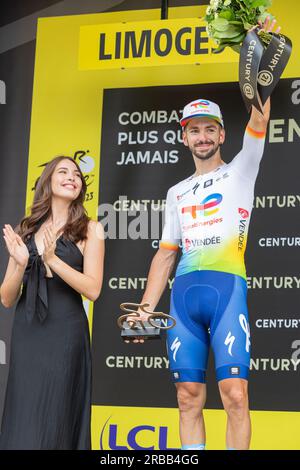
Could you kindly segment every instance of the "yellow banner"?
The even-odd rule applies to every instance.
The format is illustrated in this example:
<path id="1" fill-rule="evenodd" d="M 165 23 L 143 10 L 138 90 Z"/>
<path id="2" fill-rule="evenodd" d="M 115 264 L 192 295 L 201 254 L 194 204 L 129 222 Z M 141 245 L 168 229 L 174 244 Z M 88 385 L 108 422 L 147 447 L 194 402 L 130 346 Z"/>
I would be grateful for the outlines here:
<path id="1" fill-rule="evenodd" d="M 142 450 L 146 451 L 175 449 L 181 446 L 179 436 L 179 414 L 177 409 L 169 408 L 155 408 L 104 406 L 93 406 L 92 413 L 92 446 L 94 450 Z M 300 422 L 300 412 L 260 411 L 251 411 L 252 431 L 251 450 L 296 450 L 300 448 L 299 428 Z M 225 450 L 226 446 L 225 440 L 226 428 L 226 414 L 224 410 L 211 410 L 204 410 L 207 439 L 206 450 Z"/>
<path id="2" fill-rule="evenodd" d="M 186 18 L 182 19 L 164 20 L 157 21 L 129 22 L 83 26 L 80 29 L 79 64 L 79 70 L 106 69 L 167 65 L 188 64 L 203 64 L 219 62 L 238 62 L 238 55 L 228 48 L 222 53 L 214 54 L 213 50 L 216 45 L 208 38 L 206 30 L 206 23 L 198 18 Z"/>

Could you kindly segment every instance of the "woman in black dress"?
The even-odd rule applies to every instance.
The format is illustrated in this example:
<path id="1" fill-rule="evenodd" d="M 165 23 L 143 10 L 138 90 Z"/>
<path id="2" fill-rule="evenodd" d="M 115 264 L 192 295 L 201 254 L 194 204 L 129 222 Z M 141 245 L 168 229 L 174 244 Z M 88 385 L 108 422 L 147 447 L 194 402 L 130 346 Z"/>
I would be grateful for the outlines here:
<path id="1" fill-rule="evenodd" d="M 83 205 L 86 191 L 85 180 L 77 163 L 71 157 L 57 157 L 47 164 L 37 183 L 30 215 L 23 218 L 15 231 L 8 224 L 3 228 L 5 242 L 10 256 L 6 273 L 0 289 L 1 302 L 6 307 L 11 307 L 18 298 L 12 334 L 10 366 L 0 440 L 0 449 L 91 449 L 90 428 L 91 396 L 91 367 L 89 333 L 88 323 L 81 295 L 93 301 L 97 299 L 101 290 L 103 273 L 104 241 L 102 226 L 89 218 Z"/>

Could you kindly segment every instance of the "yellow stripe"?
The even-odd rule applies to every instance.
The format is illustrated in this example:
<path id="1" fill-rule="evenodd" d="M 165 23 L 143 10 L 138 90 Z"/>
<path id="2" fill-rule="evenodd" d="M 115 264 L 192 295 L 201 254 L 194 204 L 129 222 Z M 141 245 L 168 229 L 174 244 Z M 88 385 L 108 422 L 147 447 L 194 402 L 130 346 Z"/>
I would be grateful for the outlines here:
<path id="1" fill-rule="evenodd" d="M 178 417 L 178 410 L 173 408 L 158 408 L 114 406 L 101 406 L 93 405 L 92 410 L 92 432 L 93 450 L 99 450 L 100 439 L 105 450 L 110 450 L 109 437 L 111 432 L 110 425 L 113 424 L 117 427 L 118 445 L 126 446 L 131 451 L 127 438 L 130 431 L 134 428 L 137 432 L 136 441 L 145 448 L 153 446 L 155 450 L 159 450 L 159 437 L 161 426 L 167 430 L 167 436 L 166 443 L 169 448 L 180 448 Z M 251 450 L 300 450 L 299 430 L 300 422 L 300 412 L 266 411 L 251 411 L 252 431 Z M 204 413 L 207 435 L 207 450 L 225 450 L 226 415 L 224 410 L 205 409 Z M 153 426 L 154 432 L 145 432 L 145 428 L 138 431 L 140 425 Z"/>
<path id="2" fill-rule="evenodd" d="M 162 248 L 163 248 L 174 251 L 178 251 L 178 245 L 173 244 L 165 242 L 160 242 L 159 246 Z"/>
<path id="3" fill-rule="evenodd" d="M 266 134 L 266 131 L 257 131 L 253 129 L 249 126 L 247 126 L 246 131 L 252 136 L 258 138 L 264 138 Z"/>

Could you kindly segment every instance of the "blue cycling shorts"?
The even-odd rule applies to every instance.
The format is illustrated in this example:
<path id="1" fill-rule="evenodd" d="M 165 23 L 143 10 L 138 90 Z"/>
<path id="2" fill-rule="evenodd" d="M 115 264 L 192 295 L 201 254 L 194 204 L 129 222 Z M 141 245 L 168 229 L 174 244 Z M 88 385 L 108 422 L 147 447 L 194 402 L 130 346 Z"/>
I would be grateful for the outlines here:
<path id="1" fill-rule="evenodd" d="M 217 381 L 229 378 L 239 378 L 248 379 L 250 360 L 250 333 L 248 320 L 247 299 L 247 287 L 245 279 L 239 276 L 223 272 L 203 270 L 181 275 L 175 278 L 172 290 L 170 314 L 176 319 L 176 326 L 167 332 L 167 346 L 171 372 L 174 382 L 196 382 L 205 383 L 205 374 L 207 366 L 210 345 L 214 353 Z"/>

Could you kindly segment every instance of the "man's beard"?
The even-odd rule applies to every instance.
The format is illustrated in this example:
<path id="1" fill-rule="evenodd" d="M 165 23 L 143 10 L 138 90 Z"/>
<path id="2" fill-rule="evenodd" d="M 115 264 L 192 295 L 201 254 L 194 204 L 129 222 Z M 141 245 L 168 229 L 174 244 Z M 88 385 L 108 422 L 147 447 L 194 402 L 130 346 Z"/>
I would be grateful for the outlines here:
<path id="1" fill-rule="evenodd" d="M 220 146 L 220 143 L 216 143 L 218 144 L 214 144 L 212 148 L 205 153 L 202 151 L 201 153 L 197 151 L 197 147 L 196 146 L 192 149 L 191 147 L 190 149 L 194 157 L 195 157 L 201 160 L 207 160 L 214 156 L 218 150 Z M 210 143 L 212 142 L 208 142 L 206 143 Z"/>

